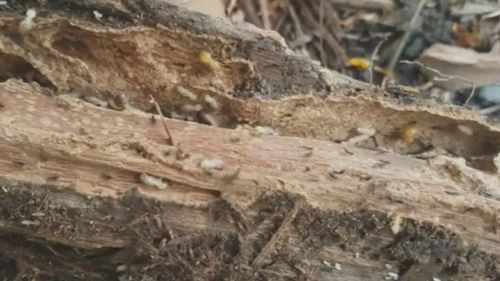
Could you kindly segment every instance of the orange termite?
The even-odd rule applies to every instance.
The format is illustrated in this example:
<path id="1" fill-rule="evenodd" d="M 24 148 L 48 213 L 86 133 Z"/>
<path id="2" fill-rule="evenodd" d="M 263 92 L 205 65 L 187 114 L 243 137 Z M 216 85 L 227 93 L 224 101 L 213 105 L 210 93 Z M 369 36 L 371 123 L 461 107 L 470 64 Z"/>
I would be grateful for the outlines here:
<path id="1" fill-rule="evenodd" d="M 416 122 L 412 122 L 408 124 L 403 128 L 401 138 L 402 136 L 403 141 L 408 145 L 412 144 L 415 140 L 416 134 L 417 136 L 418 131 L 415 125 L 416 125 Z"/>

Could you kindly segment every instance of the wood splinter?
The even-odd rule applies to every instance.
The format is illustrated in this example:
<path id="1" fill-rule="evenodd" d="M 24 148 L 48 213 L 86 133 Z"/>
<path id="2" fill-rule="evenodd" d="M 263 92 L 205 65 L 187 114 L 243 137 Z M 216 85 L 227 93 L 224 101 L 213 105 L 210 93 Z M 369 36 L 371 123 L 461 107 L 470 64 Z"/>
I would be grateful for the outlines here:
<path id="1" fill-rule="evenodd" d="M 174 142 L 167 125 L 165 119 L 165 118 L 162 113 L 161 109 L 158 103 L 154 97 L 150 93 L 150 103 L 154 104 L 157 112 L 160 116 L 166 133 L 167 135 L 167 144 L 173 146 L 174 144 Z"/>

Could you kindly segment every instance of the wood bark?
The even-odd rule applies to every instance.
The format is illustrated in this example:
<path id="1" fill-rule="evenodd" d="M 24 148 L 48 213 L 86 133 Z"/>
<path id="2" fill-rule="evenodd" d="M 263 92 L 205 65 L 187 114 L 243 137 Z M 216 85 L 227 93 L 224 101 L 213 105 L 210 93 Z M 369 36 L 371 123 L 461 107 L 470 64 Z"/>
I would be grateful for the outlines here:
<path id="1" fill-rule="evenodd" d="M 157 1 L 49 1 L 45 4 L 27 0 L 25 6 L 11 6 L 0 14 L 0 56 L 2 61 L 0 91 L 0 189 L 1 273 L 7 277 L 64 278 L 106 280 L 328 280 L 380 280 L 398 275 L 399 280 L 494 280 L 499 277 L 500 237 L 498 233 L 500 206 L 500 188 L 495 159 L 500 149 L 499 128 L 465 109 L 429 103 L 395 90 L 386 92 L 321 68 L 315 63 L 291 53 L 277 35 L 245 25 L 234 25 Z M 19 34 L 18 27 L 26 7 L 32 5 L 40 9 L 31 32 Z M 175 145 L 168 145 L 161 117 L 150 102 L 151 96 L 158 101 Z M 210 63 L 198 57 L 202 50 L 210 55 Z M 412 142 L 402 136 L 411 125 Z M 8 265 L 15 265 L 17 271 L 8 271 Z M 96 19 L 94 10 L 104 15 Z"/>

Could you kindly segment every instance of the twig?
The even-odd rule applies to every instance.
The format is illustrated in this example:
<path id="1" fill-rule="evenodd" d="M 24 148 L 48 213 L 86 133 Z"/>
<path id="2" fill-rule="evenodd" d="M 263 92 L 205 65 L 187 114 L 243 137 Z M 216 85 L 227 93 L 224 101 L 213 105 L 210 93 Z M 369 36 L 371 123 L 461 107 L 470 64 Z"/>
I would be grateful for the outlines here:
<path id="1" fill-rule="evenodd" d="M 442 72 L 435 68 L 430 67 L 420 62 L 416 61 L 414 61 L 403 60 L 398 62 L 402 64 L 416 65 L 420 67 L 428 70 L 440 77 L 441 78 L 435 78 L 432 80 L 439 81 L 447 81 L 455 79 L 458 80 L 468 83 L 472 85 L 476 84 L 472 81 L 459 76 L 450 75 L 442 73 Z"/>
<path id="2" fill-rule="evenodd" d="M 312 36 L 306 34 L 302 34 L 302 35 L 296 38 L 293 41 L 289 42 L 289 46 L 291 49 L 295 49 L 298 47 L 299 47 L 303 46 L 312 41 Z"/>
<path id="3" fill-rule="evenodd" d="M 333 4 L 338 7 L 354 9 L 376 10 L 383 11 L 392 11 L 395 5 L 393 0 L 329 0 Z"/>
<path id="4" fill-rule="evenodd" d="M 270 29 L 271 27 L 270 21 L 269 18 L 268 5 L 267 0 L 259 0 L 259 2 L 261 14 L 262 21 L 264 29 Z"/>
<path id="5" fill-rule="evenodd" d="M 466 106 L 470 101 L 473 97 L 476 91 L 476 84 L 473 84 L 472 87 L 471 94 L 470 92 L 469 96 L 463 105 L 464 106 Z"/>
<path id="6" fill-rule="evenodd" d="M 288 1 L 287 2 L 287 6 L 291 17 L 295 27 L 296 34 L 296 38 L 298 38 L 302 36 L 304 34 L 303 31 L 299 18 L 292 4 Z"/>
<path id="7" fill-rule="evenodd" d="M 386 40 L 386 38 L 385 38 L 378 42 L 378 43 L 374 49 L 370 58 L 369 67 L 369 81 L 370 85 L 373 85 L 373 66 L 374 62 L 379 50 L 382 45 Z"/>
<path id="8" fill-rule="evenodd" d="M 278 14 L 279 17 L 277 21 L 276 19 L 274 26 L 273 25 L 272 29 L 279 32 L 283 25 L 286 21 L 288 17 L 289 13 L 289 11 L 288 10 L 284 10 L 283 12 Z"/>
<path id="9" fill-rule="evenodd" d="M 150 95 L 150 103 L 154 104 L 156 108 L 157 112 L 160 116 L 165 130 L 167 135 L 167 144 L 170 145 L 174 145 L 174 142 L 167 125 L 165 119 L 165 118 L 162 113 L 161 109 L 158 103 L 154 97 L 152 96 L 154 95 Z"/>
<path id="10" fill-rule="evenodd" d="M 262 24 L 255 10 L 255 8 L 252 3 L 254 1 L 244 0 L 240 0 L 239 3 L 241 6 L 245 13 L 245 17 L 247 21 L 259 27 L 262 27 Z"/>
<path id="11" fill-rule="evenodd" d="M 486 115 L 491 114 L 500 110 L 500 104 L 498 104 L 496 105 L 482 109 L 478 111 L 481 115 Z"/>
<path id="12" fill-rule="evenodd" d="M 226 16 L 227 16 L 231 15 L 236 5 L 237 0 L 230 0 L 230 1 L 226 7 L 225 12 L 226 10 Z"/>
<path id="13" fill-rule="evenodd" d="M 426 1 L 427 0 L 420 0 L 420 1 L 410 22 L 408 28 L 405 32 L 398 46 L 394 55 L 391 60 L 388 69 L 390 74 L 391 73 L 392 74 L 397 63 L 406 44 L 412 32 L 417 21 L 419 15 Z"/>
<path id="14" fill-rule="evenodd" d="M 447 81 L 455 79 L 470 84 L 472 87 L 471 94 L 470 92 L 469 96 L 463 105 L 464 106 L 466 106 L 470 101 L 473 97 L 476 91 L 477 86 L 476 83 L 470 80 L 466 79 L 462 77 L 452 75 L 444 74 L 440 71 L 437 69 L 427 66 L 420 62 L 403 60 L 398 63 L 415 65 L 428 70 L 435 74 L 436 75 L 440 77 L 438 78 L 434 77 L 433 80 L 436 81 Z"/>
<path id="15" fill-rule="evenodd" d="M 275 250 L 275 245 L 282 237 L 284 235 L 288 228 L 304 205 L 304 201 L 300 199 L 300 200 L 296 201 L 294 207 L 288 215 L 283 221 L 279 227 L 274 233 L 265 246 L 261 250 L 257 256 L 254 259 L 251 264 L 254 267 L 260 267 L 268 254 Z"/>
<path id="16" fill-rule="evenodd" d="M 322 62 L 325 67 L 326 65 L 326 55 L 324 49 L 324 37 L 325 29 L 326 29 L 324 25 L 324 0 L 320 0 L 320 8 L 319 12 L 320 28 L 321 32 L 320 37 L 320 50 L 321 62 Z"/>

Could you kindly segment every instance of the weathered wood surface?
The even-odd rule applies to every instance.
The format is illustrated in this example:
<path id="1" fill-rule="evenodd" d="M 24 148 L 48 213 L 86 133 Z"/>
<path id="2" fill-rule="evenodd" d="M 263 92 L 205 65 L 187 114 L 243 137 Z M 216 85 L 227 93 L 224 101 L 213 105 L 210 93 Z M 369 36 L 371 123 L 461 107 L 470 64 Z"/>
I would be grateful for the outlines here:
<path id="1" fill-rule="evenodd" d="M 428 161 L 386 152 L 366 150 L 317 140 L 278 136 L 262 135 L 251 129 L 232 130 L 167 119 L 176 147 L 166 146 L 164 130 L 159 119 L 153 124 L 150 114 L 134 111 L 117 112 L 97 107 L 70 96 L 46 97 L 39 93 L 38 89 L 17 81 L 11 81 L 0 87 L 0 102 L 4 105 L 0 112 L 2 128 L 0 133 L 2 157 L 0 171 L 7 194 L 19 188 L 15 182 L 29 183 L 32 188 L 64 187 L 58 196 L 76 193 L 74 201 L 57 203 L 69 208 L 79 208 L 93 201 L 86 202 L 85 196 L 109 196 L 108 200 L 129 196 L 136 187 L 139 193 L 167 204 L 184 206 L 181 211 L 158 214 L 175 228 L 235 232 L 247 237 L 255 231 L 251 218 L 214 222 L 209 213 L 200 213 L 199 209 L 209 209 L 211 205 L 222 200 L 247 217 L 258 200 L 279 192 L 292 196 L 301 195 L 307 203 L 306 211 L 313 206 L 320 209 L 353 215 L 363 211 L 384 214 L 385 219 L 378 227 L 388 229 L 383 238 L 395 242 L 398 236 L 390 233 L 391 221 L 402 216 L 401 231 L 409 224 L 420 222 L 444 229 L 438 231 L 453 233 L 468 243 L 477 245 L 479 251 L 496 255 L 499 250 L 499 238 L 496 232 L 500 207 L 497 190 L 487 185 L 495 182 L 495 178 L 468 168 L 456 161 L 441 156 Z M 134 238 L 119 231 L 85 229 L 66 237 L 67 233 L 51 233 L 52 224 L 65 223 L 48 221 L 28 215 L 28 217 L 3 218 L 2 229 L 81 247 L 125 247 Z M 166 180 L 170 186 L 163 190 L 142 183 L 139 179 L 141 172 Z M 204 159 L 222 159 L 225 164 L 224 170 L 211 172 L 203 169 L 200 164 Z M 91 216 L 95 224 L 119 229 L 119 222 Z M 344 255 L 353 255 L 361 249 L 342 251 L 333 246 L 336 252 L 330 259 L 340 261 Z M 298 234 L 291 227 L 274 243 L 284 243 Z M 463 180 L 463 178 L 484 176 L 482 184 L 476 179 Z M 75 227 L 85 221 L 71 221 L 67 224 Z M 347 270 L 336 274 L 347 276 L 356 274 Z M 37 221 L 35 227 L 25 223 L 32 220 Z M 115 209 L 110 208 L 110 215 L 115 216 Z M 179 152 L 187 153 L 189 157 L 180 156 Z M 478 189 L 470 189 L 473 181 Z M 230 207 L 223 212 L 233 212 Z M 311 259 L 321 259 L 313 254 Z M 327 252 L 332 246 L 323 248 Z"/>

